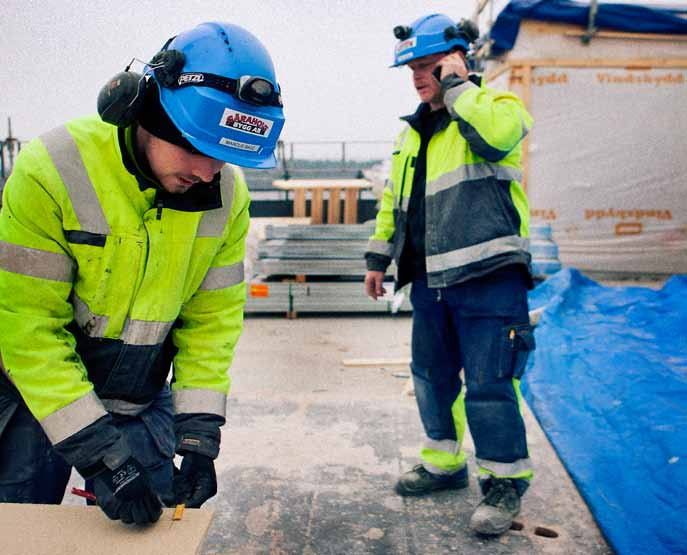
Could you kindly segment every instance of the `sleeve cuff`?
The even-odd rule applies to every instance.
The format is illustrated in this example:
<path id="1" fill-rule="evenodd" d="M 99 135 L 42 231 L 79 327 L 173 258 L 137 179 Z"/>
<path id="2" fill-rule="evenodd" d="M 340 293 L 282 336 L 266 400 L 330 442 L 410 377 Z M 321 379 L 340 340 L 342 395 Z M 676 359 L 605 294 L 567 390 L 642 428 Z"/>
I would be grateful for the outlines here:
<path id="1" fill-rule="evenodd" d="M 366 263 L 366 267 L 368 271 L 377 271 L 386 272 L 387 269 L 391 262 L 391 258 L 375 253 L 366 253 L 365 256 Z"/>
<path id="2" fill-rule="evenodd" d="M 197 413 L 195 414 L 178 414 L 175 416 L 176 438 L 176 443 L 175 450 L 177 454 L 182 455 L 191 452 L 202 454 L 214 459 L 218 456 L 221 438 L 221 434 L 220 427 L 225 423 L 225 419 L 216 415 L 210 414 Z"/>
<path id="3" fill-rule="evenodd" d="M 440 81 L 441 91 L 444 95 L 448 89 L 456 87 L 466 82 L 466 81 L 456 74 L 452 73 L 445 77 Z"/>
<path id="4" fill-rule="evenodd" d="M 54 448 L 65 460 L 69 464 L 75 467 L 82 476 L 88 478 L 96 474 L 114 458 L 128 457 L 130 454 L 127 443 L 121 433 L 112 422 L 111 416 L 106 415 L 90 425 L 60 442 L 54 444 Z"/>

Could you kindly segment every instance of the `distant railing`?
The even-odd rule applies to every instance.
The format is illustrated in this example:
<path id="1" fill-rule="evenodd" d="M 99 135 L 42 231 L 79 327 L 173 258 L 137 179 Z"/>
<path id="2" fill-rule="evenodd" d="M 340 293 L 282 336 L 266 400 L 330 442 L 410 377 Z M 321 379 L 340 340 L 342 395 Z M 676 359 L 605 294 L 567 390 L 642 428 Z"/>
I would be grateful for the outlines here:
<path id="1" fill-rule="evenodd" d="M 323 177 L 338 178 L 355 178 L 363 177 L 363 170 L 381 162 L 391 156 L 393 141 L 375 140 L 322 140 L 320 141 L 279 141 L 277 151 L 278 166 L 271 173 L 282 179 L 299 178 L 319 178 Z M 257 189 L 266 189 L 269 176 L 265 174 L 259 176 L 251 172 Z"/>
<path id="2" fill-rule="evenodd" d="M 329 160 L 339 160 L 343 166 L 350 162 L 382 159 L 389 156 L 393 145 L 393 141 L 387 140 L 345 140 L 341 141 L 331 140 L 322 140 L 318 141 L 279 141 L 278 151 L 280 160 L 292 161 L 296 159 Z"/>
<path id="3" fill-rule="evenodd" d="M 275 178 L 308 177 L 362 177 L 363 170 L 390 157 L 394 141 L 372 140 L 323 140 L 321 141 L 279 141 L 277 150 L 278 166 L 269 172 L 246 170 L 255 189 L 271 189 L 271 183 Z M 11 135 L 11 129 L 8 137 L 0 142 L 0 178 L 4 181 L 10 174 L 16 157 L 21 149 L 22 142 Z"/>
<path id="4" fill-rule="evenodd" d="M 11 172 L 14 164 L 14 161 L 20 150 L 22 145 L 22 142 L 11 136 L 4 140 L 0 140 L 0 177 L 4 183 Z"/>

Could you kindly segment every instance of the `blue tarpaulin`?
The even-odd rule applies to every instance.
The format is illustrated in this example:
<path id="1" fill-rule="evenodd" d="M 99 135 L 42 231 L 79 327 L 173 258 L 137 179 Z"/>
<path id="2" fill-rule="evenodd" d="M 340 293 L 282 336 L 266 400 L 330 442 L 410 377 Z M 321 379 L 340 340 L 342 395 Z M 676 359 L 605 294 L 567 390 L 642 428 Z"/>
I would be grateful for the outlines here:
<path id="1" fill-rule="evenodd" d="M 584 27 L 588 26 L 590 4 L 564 0 L 513 0 L 499 13 L 491 29 L 490 38 L 494 41 L 491 52 L 498 54 L 513 48 L 517 37 L 521 19 L 531 19 L 576 24 Z M 599 3 L 594 22 L 595 27 L 620 31 L 646 33 L 687 34 L 687 20 L 679 16 L 687 12 L 687 8 L 680 10 L 629 4 Z"/>
<path id="2" fill-rule="evenodd" d="M 566 268 L 530 292 L 530 309 L 546 307 L 535 332 L 537 347 L 530 359 L 523 381 L 523 394 L 614 550 L 621 555 L 687 553 L 687 276 L 674 276 L 659 290 L 637 287 L 603 287 L 574 270 Z"/>

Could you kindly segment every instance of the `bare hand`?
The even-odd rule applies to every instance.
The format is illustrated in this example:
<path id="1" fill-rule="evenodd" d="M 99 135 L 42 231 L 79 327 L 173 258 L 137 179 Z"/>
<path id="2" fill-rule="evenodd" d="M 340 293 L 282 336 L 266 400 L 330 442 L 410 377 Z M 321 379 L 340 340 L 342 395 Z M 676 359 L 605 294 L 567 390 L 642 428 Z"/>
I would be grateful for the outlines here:
<path id="1" fill-rule="evenodd" d="M 376 300 L 386 294 L 386 290 L 383 286 L 384 272 L 380 271 L 367 271 L 365 278 L 365 289 L 366 295 Z"/>
<path id="2" fill-rule="evenodd" d="M 468 80 L 468 69 L 464 57 L 461 53 L 456 51 L 440 59 L 437 65 L 442 68 L 440 75 L 442 79 L 448 75 L 455 74 L 463 80 Z"/>

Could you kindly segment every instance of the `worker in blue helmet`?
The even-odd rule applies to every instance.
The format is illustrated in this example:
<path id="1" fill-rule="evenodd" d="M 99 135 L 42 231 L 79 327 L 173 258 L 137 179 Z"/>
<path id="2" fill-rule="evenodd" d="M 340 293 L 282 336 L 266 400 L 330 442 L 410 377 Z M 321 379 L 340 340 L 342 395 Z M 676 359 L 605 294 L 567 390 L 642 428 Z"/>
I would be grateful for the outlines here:
<path id="1" fill-rule="evenodd" d="M 404 126 L 396 141 L 388 186 L 384 189 L 375 229 L 365 255 L 368 269 L 365 279 L 366 294 L 375 299 L 385 294 L 384 275 L 392 259 L 396 263 L 395 288 L 411 283 L 413 314 L 411 367 L 418 406 L 427 439 L 420 451 L 420 464 L 401 476 L 396 485 L 397 493 L 404 496 L 427 494 L 436 490 L 465 488 L 468 484 L 467 460 L 461 443 L 468 424 L 474 441 L 483 499 L 470 518 L 470 526 L 475 532 L 494 535 L 507 531 L 520 508 L 520 499 L 533 477 L 520 405 L 519 382 L 534 341 L 528 317 L 527 291 L 532 285 L 528 236 L 529 209 L 522 184 L 521 144 L 533 121 L 521 102 L 513 93 L 487 88 L 479 76 L 469 74 L 467 55 L 479 32 L 469 21 L 456 22 L 445 15 L 433 14 L 395 28 L 396 44 L 393 66 L 407 66 L 421 103 L 414 114 L 402 118 Z M 465 388 L 459 373 L 464 370 Z"/>
<path id="2" fill-rule="evenodd" d="M 0 231 L 0 502 L 60 503 L 73 467 L 86 479 L 86 488 L 108 517 L 142 525 L 158 521 L 163 505 L 182 503 L 197 508 L 218 491 L 214 463 L 218 454 L 230 380 L 227 374 L 242 327 L 245 290 L 243 263 L 249 220 L 247 187 L 239 167 L 267 168 L 275 165 L 274 150 L 284 122 L 281 93 L 270 56 L 258 39 L 240 26 L 222 22 L 207 22 L 174 37 L 137 74 L 128 67 L 105 85 L 98 98 L 98 115 L 73 120 L 40 136 L 24 147 L 4 188 Z M 182 458 L 179 469 L 173 467 L 175 453 Z"/>

